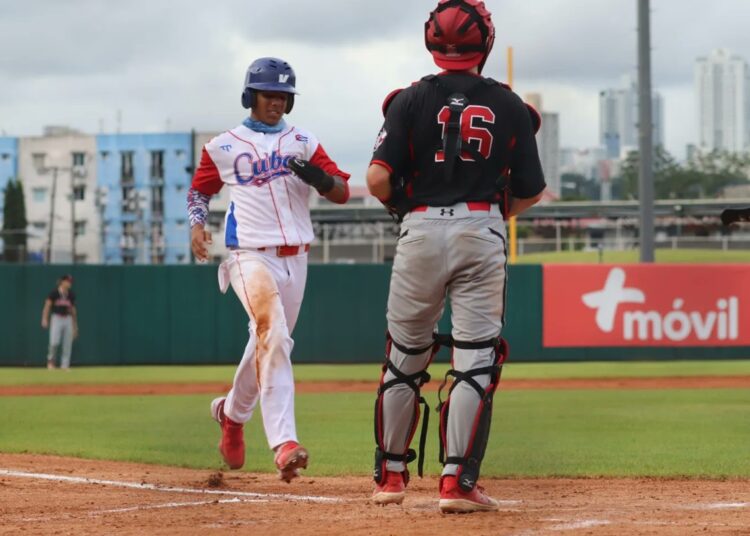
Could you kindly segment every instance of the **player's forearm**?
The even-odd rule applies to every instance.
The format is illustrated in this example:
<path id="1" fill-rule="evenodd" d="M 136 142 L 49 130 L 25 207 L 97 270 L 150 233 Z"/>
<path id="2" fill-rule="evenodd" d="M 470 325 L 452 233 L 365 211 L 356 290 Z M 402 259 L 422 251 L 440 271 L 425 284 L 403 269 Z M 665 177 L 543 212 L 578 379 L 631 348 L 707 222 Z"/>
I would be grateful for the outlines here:
<path id="1" fill-rule="evenodd" d="M 324 195 L 325 198 L 334 203 L 343 204 L 349 199 L 350 191 L 347 182 L 342 178 L 337 176 L 333 176 L 334 182 L 333 188 Z"/>
<path id="2" fill-rule="evenodd" d="M 508 218 L 516 216 L 520 214 L 526 210 L 539 202 L 542 198 L 544 192 L 540 192 L 537 196 L 522 199 L 520 198 L 511 197 L 509 212 L 507 216 Z"/>
<path id="3" fill-rule="evenodd" d="M 49 301 L 46 301 L 42 312 L 42 323 L 44 323 L 48 322 L 50 310 L 50 305 Z"/>
<path id="4" fill-rule="evenodd" d="M 211 196 L 203 193 L 193 188 L 190 188 L 187 196 L 187 207 L 189 218 L 191 228 L 198 225 L 204 226 L 207 220 L 208 214 L 209 202 Z"/>
<path id="5" fill-rule="evenodd" d="M 390 182 L 390 172 L 384 167 L 378 164 L 371 164 L 368 169 L 366 178 L 368 189 L 371 194 L 382 202 L 388 201 L 392 194 L 392 190 Z"/>

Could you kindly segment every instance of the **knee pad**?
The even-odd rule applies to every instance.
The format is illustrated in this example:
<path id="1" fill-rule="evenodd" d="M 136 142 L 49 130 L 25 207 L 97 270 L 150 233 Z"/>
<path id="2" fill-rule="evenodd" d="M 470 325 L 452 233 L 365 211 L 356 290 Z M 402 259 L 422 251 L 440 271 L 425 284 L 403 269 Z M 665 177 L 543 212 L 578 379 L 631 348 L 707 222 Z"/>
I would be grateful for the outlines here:
<path id="1" fill-rule="evenodd" d="M 461 372 L 452 369 L 447 372 L 438 392 L 439 403 L 437 408 L 440 415 L 440 446 L 439 459 L 442 464 L 458 464 L 458 470 L 456 475 L 459 487 L 469 493 L 478 481 L 480 468 L 486 449 L 489 437 L 492 414 L 493 397 L 500 380 L 502 366 L 508 356 L 508 344 L 501 336 L 485 341 L 473 342 L 452 340 L 447 341 L 443 340 L 442 344 L 462 349 L 472 349 L 493 348 L 494 357 L 493 364 L 489 366 L 476 368 Z M 450 408 L 451 393 L 460 382 L 465 382 L 475 390 L 480 400 L 476 415 L 466 415 L 474 423 L 466 452 L 460 457 L 445 457 L 448 419 Z M 490 376 L 490 384 L 483 389 L 474 377 L 487 374 Z M 455 379 L 449 389 L 447 398 L 444 402 L 441 395 L 450 375 Z"/>
<path id="2" fill-rule="evenodd" d="M 390 360 L 391 348 L 395 346 L 401 352 L 408 355 L 420 355 L 430 351 L 429 364 L 439 348 L 438 344 L 432 343 L 428 346 L 421 348 L 409 348 L 396 343 L 387 332 L 386 354 L 375 404 L 374 428 L 376 445 L 375 454 L 375 464 L 373 476 L 376 483 L 382 484 L 385 478 L 387 461 L 402 461 L 405 465 L 418 458 L 415 450 L 409 447 L 417 428 L 420 417 L 420 406 L 424 406 L 422 425 L 420 437 L 418 463 L 418 473 L 421 478 L 423 473 L 424 453 L 429 417 L 429 407 L 425 399 L 421 395 L 421 386 L 430 381 L 430 376 L 425 369 L 412 374 L 405 374 Z M 411 427 L 406 443 L 406 451 L 402 453 L 388 452 L 384 446 L 384 425 L 383 402 L 385 391 L 399 384 L 406 384 L 414 393 L 414 403 L 412 407 L 403 409 L 412 412 Z M 388 370 L 396 377 L 388 381 L 383 380 Z M 407 483 L 409 474 L 407 469 L 404 474 Z"/>

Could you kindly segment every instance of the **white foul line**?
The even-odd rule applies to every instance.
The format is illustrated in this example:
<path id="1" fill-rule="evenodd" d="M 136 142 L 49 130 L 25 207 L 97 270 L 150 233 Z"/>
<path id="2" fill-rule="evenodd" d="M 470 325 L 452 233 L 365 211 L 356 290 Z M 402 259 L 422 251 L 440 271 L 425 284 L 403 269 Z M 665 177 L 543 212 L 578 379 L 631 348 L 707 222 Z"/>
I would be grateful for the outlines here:
<path id="1" fill-rule="evenodd" d="M 237 497 L 229 499 L 217 499 L 204 501 L 186 502 L 175 502 L 153 505 L 143 505 L 103 510 L 91 511 L 86 514 L 91 517 L 101 515 L 123 513 L 156 509 L 176 508 L 198 506 L 202 506 L 212 504 L 260 503 L 268 503 L 269 501 L 265 499 L 244 499 Z M 37 522 L 56 521 L 64 519 L 69 519 L 73 517 L 70 513 L 59 516 L 52 517 L 48 516 L 25 518 L 20 521 L 25 522 Z"/>
<path id="2" fill-rule="evenodd" d="M 730 509 L 743 508 L 750 507 L 750 502 L 739 502 L 735 503 L 716 503 L 705 505 L 704 509 Z"/>
<path id="3" fill-rule="evenodd" d="M 330 497 L 286 494 L 261 493 L 221 490 L 159 486 L 152 484 L 107 480 L 28 472 L 0 469 L 0 476 L 5 476 L 81 484 L 95 484 L 115 487 L 156 491 L 178 493 L 187 493 L 213 495 L 226 495 L 238 497 L 247 497 L 259 499 L 272 499 L 303 502 L 334 503 L 342 502 L 342 499 Z"/>
<path id="4" fill-rule="evenodd" d="M 230 499 L 222 499 L 206 501 L 186 502 L 176 502 L 154 505 L 146 505 L 94 511 L 88 514 L 93 516 L 98 515 L 116 513 L 121 513 L 154 509 L 177 508 L 195 506 L 200 506 L 210 504 L 254 503 L 266 503 L 270 501 L 263 499 L 243 499 L 237 497 Z"/>
<path id="5" fill-rule="evenodd" d="M 559 524 L 554 526 L 550 527 L 550 530 L 558 531 L 562 531 L 575 530 L 595 527 L 609 525 L 611 522 L 608 520 L 581 520 L 572 522 Z"/>

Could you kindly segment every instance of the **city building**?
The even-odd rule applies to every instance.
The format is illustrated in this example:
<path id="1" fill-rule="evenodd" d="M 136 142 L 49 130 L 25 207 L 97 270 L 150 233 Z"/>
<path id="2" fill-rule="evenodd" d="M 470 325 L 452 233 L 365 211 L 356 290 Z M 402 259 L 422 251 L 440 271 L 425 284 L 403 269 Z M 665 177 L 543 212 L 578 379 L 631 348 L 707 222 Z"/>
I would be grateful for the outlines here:
<path id="1" fill-rule="evenodd" d="M 750 71 L 745 60 L 724 49 L 715 49 L 709 56 L 696 58 L 694 73 L 695 92 L 697 97 L 699 135 L 699 148 L 704 151 L 718 149 L 733 152 L 742 152 L 750 148 Z"/>
<path id="2" fill-rule="evenodd" d="M 525 101 L 533 106 L 540 112 L 542 120 L 541 128 L 536 136 L 538 148 L 547 186 L 547 191 L 555 198 L 559 198 L 561 194 L 560 173 L 560 138 L 559 127 L 560 121 L 558 113 L 546 111 L 543 107 L 542 96 L 537 93 L 530 93 L 525 95 Z"/>
<path id="3" fill-rule="evenodd" d="M 638 131 L 639 116 L 637 79 L 633 76 L 625 76 L 621 88 L 604 90 L 600 92 L 599 98 L 600 110 L 600 145 L 605 148 L 607 157 L 611 159 L 623 158 L 631 151 L 637 151 L 639 146 Z M 653 142 L 655 146 L 664 145 L 664 104 L 661 95 L 657 92 L 653 92 L 652 99 Z"/>
<path id="4" fill-rule="evenodd" d="M 9 180 L 17 178 L 18 172 L 18 142 L 17 138 L 11 137 L 0 137 L 0 207 L 2 207 L 4 200 L 4 191 Z M 0 210 L 0 225 L 2 222 L 2 210 Z"/>
<path id="5" fill-rule="evenodd" d="M 103 263 L 108 264 L 177 264 L 190 262 L 189 225 L 187 220 L 186 199 L 195 161 L 195 136 L 190 133 L 161 133 L 157 134 L 102 134 L 96 136 L 96 163 L 101 199 L 102 221 L 100 241 L 103 245 Z"/>
<path id="6" fill-rule="evenodd" d="M 29 235 L 27 245 L 31 260 L 61 263 L 96 263 L 101 261 L 101 251 L 98 232 L 99 224 L 99 213 L 96 205 L 97 195 L 95 150 L 96 146 L 94 136 L 83 134 L 67 127 L 47 127 L 42 136 L 22 137 L 18 139 L 18 176 L 23 182 Z"/>

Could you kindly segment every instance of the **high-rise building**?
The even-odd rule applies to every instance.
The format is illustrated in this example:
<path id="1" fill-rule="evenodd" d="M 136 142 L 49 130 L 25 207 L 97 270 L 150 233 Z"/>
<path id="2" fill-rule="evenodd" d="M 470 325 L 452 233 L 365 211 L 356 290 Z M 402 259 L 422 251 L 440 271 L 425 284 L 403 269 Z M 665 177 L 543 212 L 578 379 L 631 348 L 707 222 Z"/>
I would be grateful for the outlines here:
<path id="1" fill-rule="evenodd" d="M 637 80 L 632 76 L 625 76 L 623 80 L 622 88 L 616 89 L 607 89 L 600 92 L 600 145 L 605 148 L 607 157 L 613 159 L 624 157 L 629 151 L 638 150 L 639 143 L 638 134 L 639 111 L 638 102 L 638 87 Z M 662 97 L 658 92 L 654 92 L 652 98 L 653 142 L 655 146 L 664 145 L 664 106 Z"/>
<path id="2" fill-rule="evenodd" d="M 549 112 L 543 109 L 542 95 L 535 93 L 529 93 L 524 96 L 525 101 L 533 106 L 540 112 L 542 119 L 542 124 L 540 129 L 536 136 L 539 153 L 547 185 L 547 189 L 550 193 L 559 198 L 561 194 L 560 173 L 560 146 L 559 123 L 559 114 L 555 112 Z"/>
<path id="3" fill-rule="evenodd" d="M 750 71 L 745 60 L 724 49 L 716 49 L 707 57 L 696 58 L 694 73 L 698 108 L 699 146 L 701 150 L 723 149 L 732 152 L 746 151 L 750 145 Z"/>

